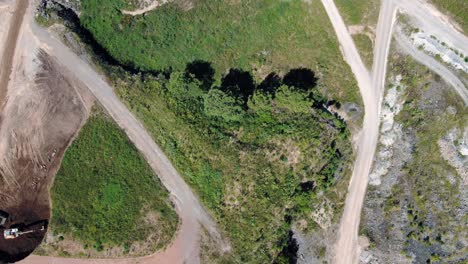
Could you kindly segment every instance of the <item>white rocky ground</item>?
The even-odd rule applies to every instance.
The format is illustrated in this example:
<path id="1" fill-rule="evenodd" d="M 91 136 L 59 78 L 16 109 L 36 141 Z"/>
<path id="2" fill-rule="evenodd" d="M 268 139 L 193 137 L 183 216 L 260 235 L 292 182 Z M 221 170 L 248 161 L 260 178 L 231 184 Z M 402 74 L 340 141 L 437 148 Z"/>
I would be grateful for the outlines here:
<path id="1" fill-rule="evenodd" d="M 468 127 L 465 127 L 464 132 L 457 128 L 451 129 L 443 138 L 438 141 L 438 143 L 442 157 L 455 169 L 462 180 L 462 184 L 465 186 L 468 185 Z"/>
<path id="2" fill-rule="evenodd" d="M 369 175 L 370 179 L 369 184 L 374 185 L 381 185 L 381 177 L 387 174 L 389 169 L 392 165 L 391 161 L 394 154 L 392 148 L 395 141 L 401 139 L 402 129 L 401 125 L 394 121 L 395 116 L 401 111 L 404 101 L 402 95 L 404 87 L 401 86 L 401 75 L 397 75 L 393 80 L 391 86 L 388 90 L 383 102 L 381 116 L 380 138 L 379 140 L 380 146 L 376 156 L 374 165 L 371 174 Z"/>
<path id="3" fill-rule="evenodd" d="M 463 52 L 451 47 L 451 44 L 440 41 L 437 37 L 421 30 L 411 34 L 410 38 L 411 38 L 413 45 L 423 50 L 433 56 L 440 58 L 444 62 L 450 65 L 456 69 L 468 73 L 468 62 L 464 59 L 468 58 L 468 54 L 463 54 Z"/>

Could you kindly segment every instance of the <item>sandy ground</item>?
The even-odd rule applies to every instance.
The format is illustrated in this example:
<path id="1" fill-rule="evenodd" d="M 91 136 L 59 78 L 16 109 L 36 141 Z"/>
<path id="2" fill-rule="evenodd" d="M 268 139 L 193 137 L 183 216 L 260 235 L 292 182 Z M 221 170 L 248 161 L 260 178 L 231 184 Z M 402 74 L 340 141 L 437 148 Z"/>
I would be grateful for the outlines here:
<path id="1" fill-rule="evenodd" d="M 14 9 L 13 0 L 3 1 L 0 0 L 0 61 L 2 61 L 4 45 L 5 43 L 6 36 L 9 30 L 10 20 L 12 16 Z"/>
<path id="2" fill-rule="evenodd" d="M 160 6 L 165 4 L 169 2 L 169 0 L 153 0 L 152 3 L 147 6 L 143 8 L 131 11 L 125 10 L 121 10 L 122 13 L 125 14 L 133 16 L 140 15 L 141 15 L 148 12 L 153 10 Z"/>
<path id="3" fill-rule="evenodd" d="M 10 214 L 10 218 L 6 226 L 25 225 L 45 220 L 47 222 L 50 216 L 49 188 L 58 169 L 65 150 L 87 118 L 88 112 L 82 100 L 86 90 L 78 83 L 61 70 L 57 63 L 45 53 L 40 53 L 37 59 L 39 64 L 38 71 L 33 80 L 15 78 L 12 82 L 16 91 L 7 104 L 2 115 L 3 122 L 0 128 L 0 156 L 2 156 L 2 169 L 8 167 L 9 181 L 0 188 L 1 210 Z M 46 232 L 39 232 L 12 240 L 5 240 L 0 236 L 0 260 L 9 261 L 27 256 L 41 241 Z M 88 107 L 92 101 L 89 94 L 85 100 Z M 84 90 L 78 94 L 76 89 Z M 19 123 L 18 120 L 27 120 Z"/>
<path id="4" fill-rule="evenodd" d="M 50 214 L 49 189 L 52 183 L 54 175 L 58 169 L 65 150 L 79 129 L 84 123 L 88 115 L 88 110 L 93 101 L 92 95 L 77 81 L 71 76 L 70 72 L 60 68 L 55 60 L 45 53 L 40 51 L 30 31 L 26 28 L 19 18 L 15 17 L 13 21 L 20 24 L 11 29 L 17 30 L 17 37 L 13 37 L 15 49 L 9 49 L 10 67 L 8 76 L 4 79 L 8 88 L 4 107 L 0 115 L 0 210 L 8 213 L 9 217 L 4 227 L 0 228 L 0 233 L 4 228 L 17 227 L 26 227 L 39 229 L 43 224 L 47 225 Z M 45 232 L 39 231 L 13 240 L 5 240 L 1 235 L 0 240 L 0 262 L 16 261 L 29 255 L 43 239 Z M 23 8 L 27 7 L 28 1 L 20 1 Z M 31 17 L 25 17 L 24 23 L 30 22 Z M 21 15 L 24 10 L 14 15 Z"/>
<path id="5" fill-rule="evenodd" d="M 10 76 L 12 72 L 12 64 L 18 38 L 20 30 L 23 24 L 23 20 L 26 9 L 28 5 L 28 0 L 17 0 L 12 16 L 10 19 L 10 24 L 6 33 L 3 43 L 1 52 L 2 52 L 0 64 L 0 111 L 5 103 L 5 97 L 7 92 Z M 7 6 L 6 5 L 5 9 L 7 10 L 11 7 Z"/>

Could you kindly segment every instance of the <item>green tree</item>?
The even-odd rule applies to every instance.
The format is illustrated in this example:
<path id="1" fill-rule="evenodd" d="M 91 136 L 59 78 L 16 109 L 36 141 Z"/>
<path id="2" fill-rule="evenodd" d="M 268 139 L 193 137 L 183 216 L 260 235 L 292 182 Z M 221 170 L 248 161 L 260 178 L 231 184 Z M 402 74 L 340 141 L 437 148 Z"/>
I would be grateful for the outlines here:
<path id="1" fill-rule="evenodd" d="M 313 102 L 309 97 L 309 94 L 306 92 L 297 90 L 292 87 L 290 87 L 283 85 L 277 90 L 274 102 L 277 108 L 292 113 L 309 113 Z"/>
<path id="2" fill-rule="evenodd" d="M 208 94 L 205 95 L 204 100 L 204 110 L 206 115 L 210 117 L 218 118 L 226 122 L 237 122 L 241 121 L 245 113 L 242 107 L 242 101 L 233 97 L 228 95 L 222 91 L 218 89 L 211 89 Z"/>
<path id="3" fill-rule="evenodd" d="M 255 114 L 260 122 L 266 123 L 270 123 L 274 121 L 273 114 L 272 116 L 273 110 L 272 97 L 270 94 L 262 92 L 257 90 L 253 95 L 253 96 L 249 98 L 248 105 L 249 110 Z"/>
<path id="4" fill-rule="evenodd" d="M 185 74 L 181 72 L 175 72 L 171 74 L 169 81 L 166 86 L 166 88 L 170 96 L 167 96 L 168 101 L 171 106 L 175 109 L 177 113 L 182 114 L 187 118 L 191 120 L 195 120 L 197 114 L 203 112 L 203 97 L 204 93 L 201 87 L 201 83 L 195 79 L 187 78 Z"/>

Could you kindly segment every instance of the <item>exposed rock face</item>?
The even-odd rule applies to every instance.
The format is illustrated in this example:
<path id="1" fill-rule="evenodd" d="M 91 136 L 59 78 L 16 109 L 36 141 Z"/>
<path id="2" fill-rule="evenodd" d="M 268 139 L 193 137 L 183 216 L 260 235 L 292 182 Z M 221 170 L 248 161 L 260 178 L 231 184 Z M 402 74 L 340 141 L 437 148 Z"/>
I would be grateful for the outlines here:
<path id="1" fill-rule="evenodd" d="M 72 10 L 74 12 L 79 16 L 80 16 L 81 12 L 81 0 L 43 0 L 42 3 L 42 8 L 49 9 L 56 9 L 59 5 Z"/>
<path id="2" fill-rule="evenodd" d="M 403 106 L 404 100 L 401 95 L 402 95 L 404 87 L 401 86 L 401 75 L 395 77 L 392 83 L 393 87 L 389 89 L 386 96 L 385 96 L 382 108 L 381 120 L 381 124 L 380 148 L 376 155 L 375 162 L 370 177 L 369 184 L 376 186 L 381 184 L 382 179 L 381 178 L 389 173 L 389 172 L 395 164 L 391 162 L 393 157 L 395 151 L 394 151 L 393 146 L 395 142 L 401 142 L 403 133 L 401 124 L 396 123 L 394 119 L 396 115 L 400 112 Z M 389 184 L 388 188 L 384 188 L 390 190 L 393 185 L 396 181 L 396 177 L 392 177 L 393 181 Z M 409 157 L 403 160 L 407 160 L 411 157 Z"/>

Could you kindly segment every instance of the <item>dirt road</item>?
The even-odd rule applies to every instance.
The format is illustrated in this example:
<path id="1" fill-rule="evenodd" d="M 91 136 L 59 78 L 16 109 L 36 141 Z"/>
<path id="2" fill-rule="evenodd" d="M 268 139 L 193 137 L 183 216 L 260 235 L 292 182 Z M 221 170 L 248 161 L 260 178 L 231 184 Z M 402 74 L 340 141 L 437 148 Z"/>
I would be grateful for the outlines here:
<path id="1" fill-rule="evenodd" d="M 365 113 L 362 131 L 361 130 L 357 144 L 357 155 L 349 187 L 339 231 L 339 236 L 335 251 L 334 263 L 356 263 L 359 255 L 358 246 L 358 230 L 360 219 L 360 215 L 367 185 L 368 177 L 371 167 L 377 143 L 379 123 L 379 106 L 381 89 L 373 86 L 374 83 L 384 83 L 376 78 L 371 78 L 362 61 L 355 46 L 351 36 L 333 1 L 334 0 L 321 0 L 332 23 L 342 49 L 345 59 L 350 66 L 358 83 L 365 108 Z M 385 76 L 385 67 L 379 64 L 386 64 L 386 49 L 382 48 L 376 53 L 374 60 L 378 60 L 376 65 L 374 61 L 374 72 L 378 72 L 377 77 Z M 377 41 L 378 45 L 386 45 L 389 41 L 385 34 L 379 34 Z M 383 20 L 378 23 L 383 24 Z M 383 57 L 384 61 L 380 61 Z"/>
<path id="2" fill-rule="evenodd" d="M 435 59 L 423 52 L 417 49 L 410 41 L 407 36 L 405 36 L 400 30 L 396 30 L 396 41 L 401 50 L 406 53 L 412 57 L 417 61 L 431 70 L 437 74 L 449 84 L 459 95 L 462 99 L 467 106 L 468 104 L 468 91 L 464 85 L 462 81 L 445 66 L 443 65 Z"/>
<path id="3" fill-rule="evenodd" d="M 28 5 L 28 0 L 17 0 L 16 6 L 5 42 L 3 47 L 1 59 L 0 64 L 0 112 L 3 107 L 5 99 L 7 93 L 8 85 L 10 77 L 12 70 L 12 65 L 18 38 L 19 33 L 23 23 L 23 19 Z"/>
<path id="4" fill-rule="evenodd" d="M 414 0 L 410 1 L 406 0 L 391 0 L 397 4 L 399 9 L 409 15 L 417 27 L 427 32 L 429 32 L 452 47 L 456 48 L 466 54 L 468 54 L 468 38 L 457 30 L 454 26 L 451 25 L 444 15 L 432 6 L 427 4 L 427 0 Z"/>
<path id="5" fill-rule="evenodd" d="M 173 244 L 166 250 L 148 257 L 131 259 L 88 260 L 78 259 L 70 259 L 32 256 L 22 263 L 137 263 L 199 263 L 198 252 L 199 224 L 203 225 L 214 239 L 221 241 L 221 237 L 214 221 L 162 151 L 155 143 L 144 127 L 118 98 L 104 79 L 88 64 L 82 60 L 51 33 L 31 22 L 30 26 L 37 39 L 41 42 L 44 49 L 61 63 L 63 67 L 67 68 L 75 74 L 76 78 L 86 85 L 120 127 L 125 131 L 129 138 L 143 155 L 168 190 L 181 218 L 182 225 Z"/>
<path id="6" fill-rule="evenodd" d="M 45 234 L 45 230 L 40 230 L 42 225 L 46 229 L 50 213 L 49 188 L 59 167 L 65 150 L 79 129 L 87 119 L 88 113 L 86 103 L 92 104 L 93 99 L 89 92 L 81 85 L 67 72 L 57 65 L 56 61 L 37 49 L 36 43 L 25 26 L 34 18 L 25 14 L 24 18 L 14 17 L 8 22 L 19 23 L 11 26 L 6 34 L 10 34 L 10 29 L 17 28 L 14 47 L 6 55 L 5 60 L 9 61 L 8 70 L 11 74 L 7 74 L 8 98 L 5 102 L 0 115 L 0 209 L 9 215 L 7 221 L 0 229 L 0 233 L 6 228 L 17 227 L 36 230 L 13 240 L 4 239 L 3 235 L 0 236 L 0 262 L 15 262 L 29 255 L 41 242 Z M 17 4 L 13 17 L 28 13 L 30 9 L 20 10 L 28 7 L 28 1 Z"/>

